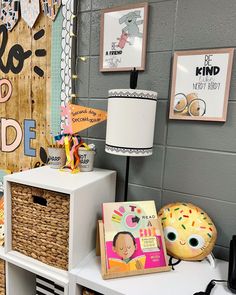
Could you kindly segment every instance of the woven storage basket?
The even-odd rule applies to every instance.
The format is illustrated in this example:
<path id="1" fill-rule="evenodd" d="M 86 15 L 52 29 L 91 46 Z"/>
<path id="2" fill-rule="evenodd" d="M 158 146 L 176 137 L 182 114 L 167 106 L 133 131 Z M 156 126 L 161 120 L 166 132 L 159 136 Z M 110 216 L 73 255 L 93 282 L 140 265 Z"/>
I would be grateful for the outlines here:
<path id="1" fill-rule="evenodd" d="M 82 295 L 95 295 L 95 292 L 86 288 L 83 288 L 82 293 Z"/>
<path id="2" fill-rule="evenodd" d="M 11 183 L 12 207 L 12 249 L 52 266 L 67 270 L 68 268 L 68 254 L 69 232 L 69 195 L 28 186 L 15 183 Z"/>
<path id="3" fill-rule="evenodd" d="M 0 259 L 0 295 L 5 295 L 5 261 Z"/>

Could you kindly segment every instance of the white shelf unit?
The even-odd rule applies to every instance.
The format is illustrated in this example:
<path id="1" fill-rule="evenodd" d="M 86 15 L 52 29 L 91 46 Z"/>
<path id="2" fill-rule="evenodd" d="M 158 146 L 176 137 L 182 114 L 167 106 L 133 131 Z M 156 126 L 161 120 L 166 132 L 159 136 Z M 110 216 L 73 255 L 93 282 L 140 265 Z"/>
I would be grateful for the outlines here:
<path id="1" fill-rule="evenodd" d="M 72 270 L 70 274 L 73 278 L 70 281 L 74 283 L 73 292 L 69 295 L 80 295 L 80 286 L 84 286 L 105 295 L 142 295 L 146 294 L 157 295 L 171 295 L 175 294 L 188 295 L 194 294 L 196 292 L 204 291 L 209 282 L 213 279 L 227 279 L 228 269 L 228 262 L 216 259 L 216 268 L 212 268 L 209 263 L 205 260 L 201 262 L 189 262 L 183 261 L 178 265 L 176 266 L 174 271 L 136 276 L 124 278 L 104 280 L 102 279 L 101 272 L 100 257 L 96 256 L 94 251 L 92 251 L 77 269 Z M 211 294 L 220 295 L 233 294 L 226 288 L 226 284 L 220 284 L 215 286 L 215 287 Z"/>
<path id="2" fill-rule="evenodd" d="M 8 294 L 21 295 L 31 295 L 35 294 L 36 286 L 36 276 L 35 274 L 8 262 L 6 264 L 6 286 L 7 292 Z M 23 282 L 28 282 L 26 283 L 21 283 Z"/>
<path id="3" fill-rule="evenodd" d="M 69 272 L 58 269 L 47 265 L 41 262 L 35 261 L 35 259 L 25 256 L 15 251 L 11 251 L 10 253 L 5 253 L 4 247 L 0 247 L 0 259 L 4 260 L 6 264 L 6 285 L 7 295 L 35 295 L 36 286 L 36 275 L 38 275 L 48 279 L 54 282 L 60 286 L 64 288 L 64 295 L 69 295 Z"/>
<path id="4" fill-rule="evenodd" d="M 66 173 L 46 166 L 6 176 L 4 180 L 5 232 L 5 248 L 0 248 L 0 257 L 6 261 L 7 291 L 7 295 L 32 295 L 33 282 L 35 282 L 35 276 L 39 275 L 48 279 L 65 288 L 65 295 L 69 293 L 69 272 L 83 260 L 95 247 L 96 231 L 97 220 L 102 217 L 102 202 L 115 202 L 116 175 L 115 171 L 96 169 L 92 172 L 86 172 L 75 174 Z M 24 255 L 16 251 L 12 250 L 11 221 L 11 193 L 10 184 L 11 182 L 67 194 L 70 199 L 69 234 L 69 267 L 68 271 L 61 270 Z M 19 276 L 18 279 L 23 286 L 17 290 L 10 286 L 18 272 Z M 25 286 L 29 280 L 29 288 Z"/>
<path id="5" fill-rule="evenodd" d="M 6 264 L 6 285 L 7 295 L 31 295 L 35 294 L 36 279 L 36 275 L 38 275 L 48 279 L 54 282 L 65 289 L 64 295 L 69 295 L 69 272 L 56 268 L 52 267 L 15 251 L 10 251 L 9 253 L 5 253 L 4 247 L 0 247 L 0 259 L 4 260 Z"/>
<path id="6" fill-rule="evenodd" d="M 157 273 L 117 279 L 103 280 L 101 274 L 100 257 L 96 257 L 94 250 L 95 244 L 95 236 L 96 222 L 101 216 L 101 204 L 104 202 L 113 202 L 115 199 L 115 189 L 116 173 L 113 171 L 109 171 L 97 169 L 94 172 L 82 173 L 75 175 L 60 172 L 49 167 L 45 167 L 7 176 L 5 179 L 5 205 L 6 235 L 6 248 L 0 247 L 0 258 L 6 260 L 6 275 L 7 295 L 35 295 L 36 275 L 39 275 L 54 282 L 65 289 L 64 295 L 80 295 L 83 286 L 105 295 L 127 295 L 160 294 L 171 295 L 175 294 L 188 295 L 204 290 L 211 279 L 227 279 L 228 267 L 228 263 L 220 260 L 216 260 L 216 268 L 212 269 L 208 262 L 204 261 L 200 262 L 182 262 L 174 268 L 176 270 L 166 273 Z M 69 240 L 70 246 L 70 268 L 68 272 L 50 266 L 12 250 L 11 245 L 11 201 L 10 182 L 15 182 L 54 191 L 63 192 L 70 195 L 70 236 Z M 213 292 L 214 295 L 220 295 L 231 294 L 224 284 L 216 286 Z"/>
<path id="7" fill-rule="evenodd" d="M 32 258 L 26 256 L 22 254 L 15 251 L 10 251 L 5 257 L 6 261 L 22 269 L 24 269 L 29 272 L 39 275 L 53 281 L 61 286 L 66 287 L 68 287 L 67 286 L 69 282 L 69 273 L 66 271 L 47 265 Z"/>

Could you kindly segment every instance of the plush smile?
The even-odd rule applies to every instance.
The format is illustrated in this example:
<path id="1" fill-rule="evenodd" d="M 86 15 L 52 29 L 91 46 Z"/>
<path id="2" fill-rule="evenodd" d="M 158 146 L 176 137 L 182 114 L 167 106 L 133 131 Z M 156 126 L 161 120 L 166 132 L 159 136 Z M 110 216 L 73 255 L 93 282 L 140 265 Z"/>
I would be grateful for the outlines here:
<path id="1" fill-rule="evenodd" d="M 185 245 L 186 243 L 185 241 L 184 244 L 181 240 L 180 243 L 181 245 Z"/>

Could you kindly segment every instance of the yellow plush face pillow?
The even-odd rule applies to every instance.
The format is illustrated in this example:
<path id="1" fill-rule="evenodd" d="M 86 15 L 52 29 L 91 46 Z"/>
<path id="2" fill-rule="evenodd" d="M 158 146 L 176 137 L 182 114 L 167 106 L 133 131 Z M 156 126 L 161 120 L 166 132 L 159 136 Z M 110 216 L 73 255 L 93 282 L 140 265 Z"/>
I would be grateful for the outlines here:
<path id="1" fill-rule="evenodd" d="M 202 260 L 209 254 L 210 254 L 214 246 L 217 236 L 217 231 L 215 226 L 209 216 L 200 208 L 190 203 L 173 203 L 163 207 L 158 214 L 163 227 L 166 245 L 168 254 L 176 258 L 184 260 Z"/>

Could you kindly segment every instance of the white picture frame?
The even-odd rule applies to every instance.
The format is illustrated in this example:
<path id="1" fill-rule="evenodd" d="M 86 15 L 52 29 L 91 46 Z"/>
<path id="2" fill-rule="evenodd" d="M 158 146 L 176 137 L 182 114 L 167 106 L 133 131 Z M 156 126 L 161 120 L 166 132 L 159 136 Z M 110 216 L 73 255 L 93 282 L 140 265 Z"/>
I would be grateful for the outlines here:
<path id="1" fill-rule="evenodd" d="M 100 72 L 123 71 L 129 71 L 134 68 L 141 71 L 145 70 L 146 49 L 147 33 L 148 11 L 148 3 L 140 3 L 102 10 L 101 18 L 100 52 Z"/>
<path id="2" fill-rule="evenodd" d="M 234 49 L 232 48 L 223 48 L 221 49 L 213 49 L 184 51 L 178 51 L 174 53 L 174 56 L 172 72 L 172 80 L 169 119 L 185 120 L 214 121 L 226 122 L 227 112 L 229 92 L 232 68 Z"/>

